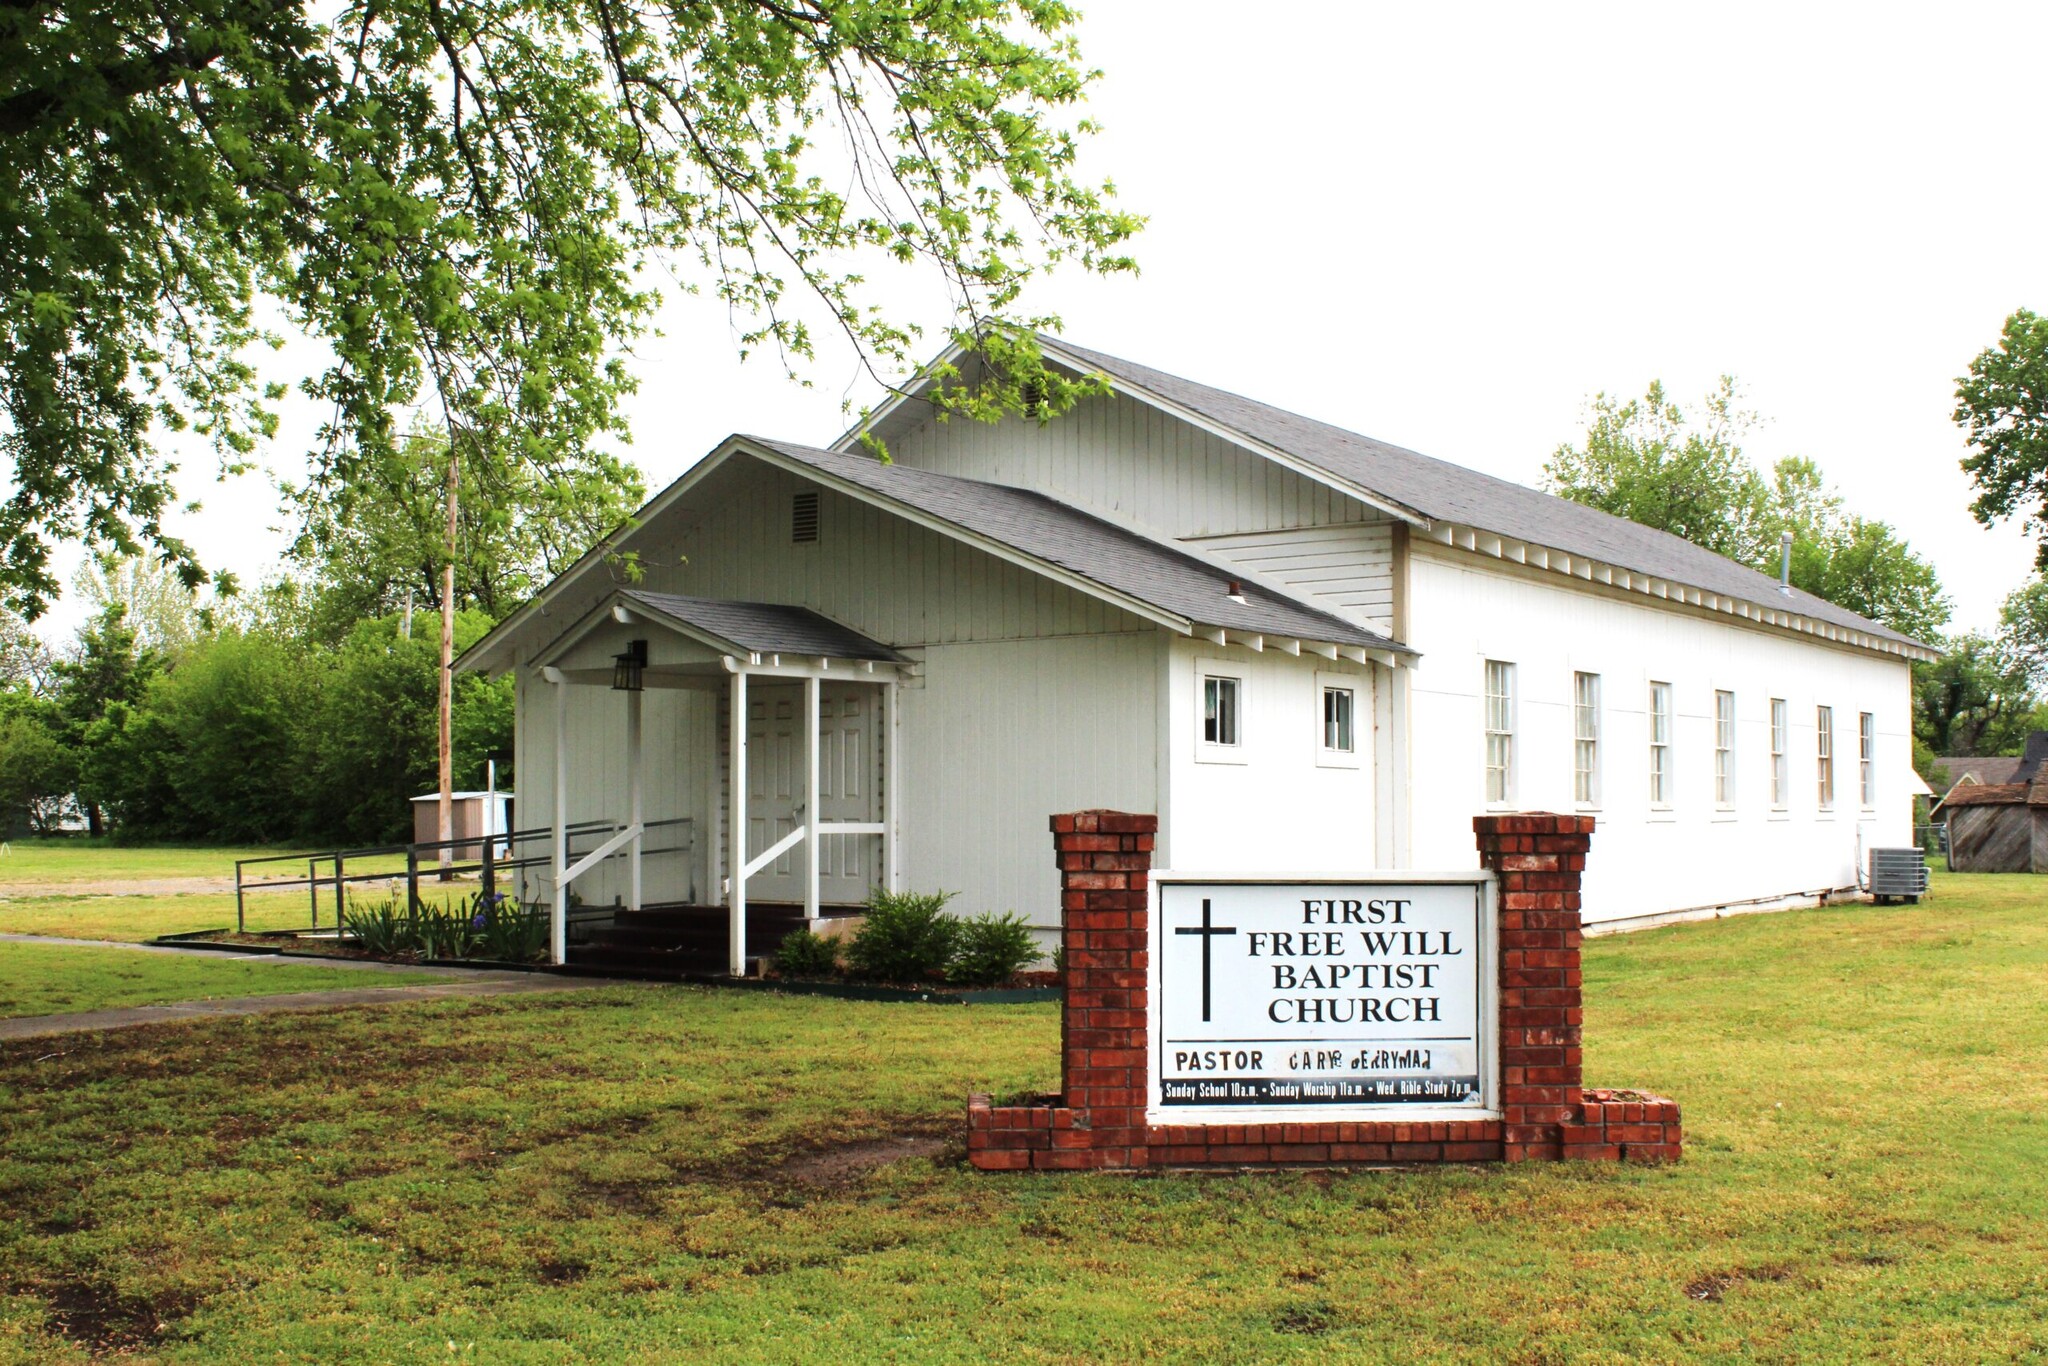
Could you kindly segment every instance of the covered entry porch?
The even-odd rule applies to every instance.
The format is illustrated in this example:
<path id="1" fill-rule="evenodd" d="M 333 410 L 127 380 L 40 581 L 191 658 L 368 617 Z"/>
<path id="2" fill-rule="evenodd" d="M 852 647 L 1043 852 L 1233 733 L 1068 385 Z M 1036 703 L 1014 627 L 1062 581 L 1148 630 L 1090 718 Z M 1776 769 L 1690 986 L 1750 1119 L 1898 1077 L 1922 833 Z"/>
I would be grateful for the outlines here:
<path id="1" fill-rule="evenodd" d="M 874 886 L 898 887 L 896 773 L 897 689 L 910 663 L 896 651 L 805 608 L 619 590 L 560 634 L 533 662 L 552 705 L 552 858 L 536 890 L 550 907 L 551 955 L 557 964 L 571 961 L 573 920 L 588 922 L 593 888 L 612 897 L 604 933 L 658 939 L 668 934 L 701 964 L 720 946 L 723 971 L 740 976 L 792 927 L 813 927 L 833 909 L 857 906 Z M 610 837 L 571 858 L 571 831 L 595 819 L 610 823 Z M 662 827 L 687 830 L 687 839 L 651 852 L 648 832 Z M 671 856 L 651 872 L 646 862 L 654 852 Z M 650 714 L 659 738 L 649 744 Z"/>

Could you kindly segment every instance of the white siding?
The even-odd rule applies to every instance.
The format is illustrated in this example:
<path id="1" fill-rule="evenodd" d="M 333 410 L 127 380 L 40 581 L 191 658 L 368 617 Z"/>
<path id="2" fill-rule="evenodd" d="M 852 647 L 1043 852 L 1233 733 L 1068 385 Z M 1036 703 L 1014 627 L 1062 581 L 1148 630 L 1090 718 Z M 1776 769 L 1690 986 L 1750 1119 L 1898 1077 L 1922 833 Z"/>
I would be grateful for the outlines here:
<path id="1" fill-rule="evenodd" d="M 929 418 L 889 442 L 891 458 L 906 466 L 1031 489 L 1174 538 L 1381 520 L 1379 511 L 1132 398 L 1110 395 L 1088 399 L 1046 425 L 1012 416 L 994 424 L 957 420 L 941 424 Z"/>
<path id="2" fill-rule="evenodd" d="M 1157 695 L 1165 637 L 1155 630 L 1102 636 L 935 647 L 923 653 L 923 679 L 899 692 L 904 884 L 914 889 L 958 891 L 952 908 L 963 914 L 1015 910 L 1047 930 L 1059 925 L 1058 879 L 1048 825 L 1050 815 L 1095 807 L 1150 813 L 1158 806 Z"/>
<path id="3" fill-rule="evenodd" d="M 1058 924 L 1057 878 L 1046 821 L 1052 813 L 1099 806 L 1149 812 L 1158 808 L 1158 684 L 1165 638 L 1147 622 L 947 538 L 828 492 L 821 499 L 818 543 L 790 545 L 790 496 L 808 484 L 749 462 L 738 462 L 700 487 L 647 544 L 643 585 L 652 591 L 801 604 L 912 654 L 922 675 L 899 690 L 900 867 L 910 889 L 958 891 L 957 911 L 1017 910 L 1044 927 Z M 714 807 L 726 756 L 716 720 L 721 693 L 649 688 L 644 696 L 647 818 L 691 816 L 705 832 L 697 849 L 722 854 Z M 624 697 L 604 687 L 572 686 L 569 695 L 569 819 L 624 819 L 626 786 Z M 554 692 L 534 668 L 516 670 L 521 829 L 552 822 Z M 721 868 L 707 866 L 700 857 L 649 865 L 648 901 L 714 896 Z M 655 665 L 679 657 L 673 637 L 658 628 L 606 624 L 574 656 L 577 667 L 605 667 L 627 637 L 648 636 Z M 586 903 L 608 903 L 625 892 L 623 865 L 615 861 L 576 884 Z M 558 604 L 547 619 L 560 631 L 599 598 L 595 589 L 580 605 Z"/>
<path id="4" fill-rule="evenodd" d="M 1291 587 L 1339 615 L 1387 634 L 1392 630 L 1393 596 L 1393 527 L 1389 521 L 1254 532 L 1188 539 L 1190 544 L 1268 580 Z"/>
<path id="5" fill-rule="evenodd" d="M 1342 666 L 1359 683 L 1358 768 L 1321 767 L 1317 762 L 1321 718 L 1316 673 L 1338 670 L 1330 661 L 1175 639 L 1171 645 L 1169 694 L 1171 791 L 1163 823 L 1160 863 L 1177 871 L 1261 874 L 1358 872 L 1375 866 L 1374 773 L 1371 749 L 1372 675 L 1351 665 Z M 1197 679 L 1204 660 L 1243 679 L 1242 763 L 1202 762 L 1198 757 L 1201 710 Z"/>
<path id="6" fill-rule="evenodd" d="M 1470 818 L 1484 809 L 1482 691 L 1486 658 L 1514 662 L 1518 687 L 1515 784 L 1506 809 L 1584 811 L 1598 819 L 1586 873 L 1584 914 L 1589 924 L 1796 899 L 1855 885 L 1859 847 L 1911 844 L 1909 675 L 1906 664 L 1729 623 L 1695 611 L 1641 603 L 1594 590 L 1576 591 L 1448 554 L 1416 553 L 1410 569 L 1411 643 L 1424 653 L 1414 680 L 1411 780 L 1415 866 L 1454 869 L 1476 865 Z M 1573 673 L 1599 673 L 1603 682 L 1598 805 L 1581 809 L 1573 803 Z M 1650 809 L 1648 685 L 1655 679 L 1673 687 L 1672 798 L 1669 811 Z M 1715 691 L 1736 695 L 1735 803 L 1723 811 L 1714 800 Z M 1768 702 L 1786 698 L 1790 723 L 1788 805 L 1781 813 L 1770 806 Z M 1837 798 L 1831 813 L 1817 810 L 1815 708 L 1834 708 Z M 1875 806 L 1862 810 L 1856 783 L 1856 717 L 1861 711 L 1876 717 Z"/>

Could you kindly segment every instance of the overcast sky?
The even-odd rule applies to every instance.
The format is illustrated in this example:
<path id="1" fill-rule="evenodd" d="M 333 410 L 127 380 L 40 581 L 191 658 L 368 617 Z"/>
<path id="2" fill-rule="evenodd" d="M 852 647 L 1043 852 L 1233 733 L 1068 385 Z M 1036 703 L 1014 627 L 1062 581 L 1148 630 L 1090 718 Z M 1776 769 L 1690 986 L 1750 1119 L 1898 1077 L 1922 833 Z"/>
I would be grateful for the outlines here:
<path id="1" fill-rule="evenodd" d="M 1087 111 L 1107 128 L 1088 150 L 1088 170 L 1116 180 L 1126 206 L 1150 216 L 1138 278 L 1053 277 L 1029 303 L 1062 316 L 1072 340 L 1531 485 L 1554 446 L 1577 436 L 1594 392 L 1638 393 L 1653 376 L 1689 400 L 1729 372 L 1770 422 L 1749 448 L 1764 463 L 1792 452 L 1815 459 L 1857 512 L 1890 522 L 1938 566 L 1963 626 L 1985 626 L 2031 567 L 2031 543 L 2016 530 L 1976 526 L 1952 413 L 1954 381 L 2015 307 L 2048 308 L 2048 178 L 2040 174 L 2039 66 L 2048 47 L 2048 6 L 1582 6 L 1299 6 L 1084 0 L 1083 53 L 1105 72 Z M 823 443 L 841 430 L 841 398 L 873 399 L 843 356 L 820 360 L 808 391 L 789 386 L 772 360 L 738 364 L 731 325 L 713 304 L 683 299 L 664 314 L 665 338 L 642 347 L 634 457 L 657 488 L 734 430 Z M 186 491 L 207 507 L 180 527 L 213 563 L 256 581 L 276 571 L 275 500 L 260 479 L 215 486 L 193 460 Z M 272 459 L 291 466 L 311 420 L 295 411 Z M 61 607 L 50 627 L 68 633 L 76 614 Z"/>

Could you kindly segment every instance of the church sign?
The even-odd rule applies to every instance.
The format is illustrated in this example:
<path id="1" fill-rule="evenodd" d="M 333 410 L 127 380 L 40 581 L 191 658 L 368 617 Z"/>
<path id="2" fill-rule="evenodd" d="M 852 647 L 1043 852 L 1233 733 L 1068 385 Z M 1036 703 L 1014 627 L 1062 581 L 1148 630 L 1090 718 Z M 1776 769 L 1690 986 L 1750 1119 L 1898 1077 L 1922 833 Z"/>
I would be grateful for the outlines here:
<path id="1" fill-rule="evenodd" d="M 1493 879 L 1480 873 L 1441 877 L 1404 873 L 1385 877 L 1299 882 L 1154 877 L 1151 958 L 1150 1110 L 1160 1121 L 1181 1124 L 1233 1120 L 1461 1117 L 1490 1111 L 1493 1093 Z"/>

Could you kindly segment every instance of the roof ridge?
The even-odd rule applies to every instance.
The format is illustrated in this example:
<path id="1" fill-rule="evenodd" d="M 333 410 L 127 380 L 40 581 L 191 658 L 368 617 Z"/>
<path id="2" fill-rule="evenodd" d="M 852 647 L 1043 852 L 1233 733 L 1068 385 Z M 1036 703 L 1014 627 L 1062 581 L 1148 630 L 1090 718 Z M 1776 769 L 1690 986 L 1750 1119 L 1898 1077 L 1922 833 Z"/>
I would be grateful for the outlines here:
<path id="1" fill-rule="evenodd" d="M 1677 559 L 1694 561 L 1698 570 L 1710 567 L 1696 557 L 1710 557 L 1714 568 L 1742 575 L 1743 590 L 1724 590 L 1765 604 L 1788 597 L 1794 610 L 1821 608 L 1844 619 L 1834 622 L 1917 645 L 1926 644 L 1817 595 L 1795 587 L 1785 594 L 1778 580 L 1746 564 L 1671 533 L 1538 488 L 1388 442 L 1242 394 L 1131 361 L 1042 332 L 1035 334 L 1040 345 L 1090 364 L 1114 378 L 1123 370 L 1125 382 L 1192 409 L 1249 441 L 1286 450 L 1287 454 L 1380 496 L 1396 498 L 1436 521 L 1456 522 L 1594 559 L 1606 556 L 1480 523 L 1420 500 L 1407 491 L 1377 486 L 1354 473 L 1332 467 L 1327 459 L 1246 427 L 1229 415 L 1208 410 L 1173 389 L 1194 390 L 1230 405 L 1240 405 L 1281 425 L 1298 424 L 1346 446 L 1360 446 L 1374 458 L 1416 462 L 1448 482 L 1479 481 L 1516 499 L 1539 499 L 1562 520 L 1577 519 L 1628 530 L 1629 536 L 1649 536 Z M 1683 572 L 1660 573 L 1644 565 L 1614 561 L 1624 568 L 1690 582 Z"/>

